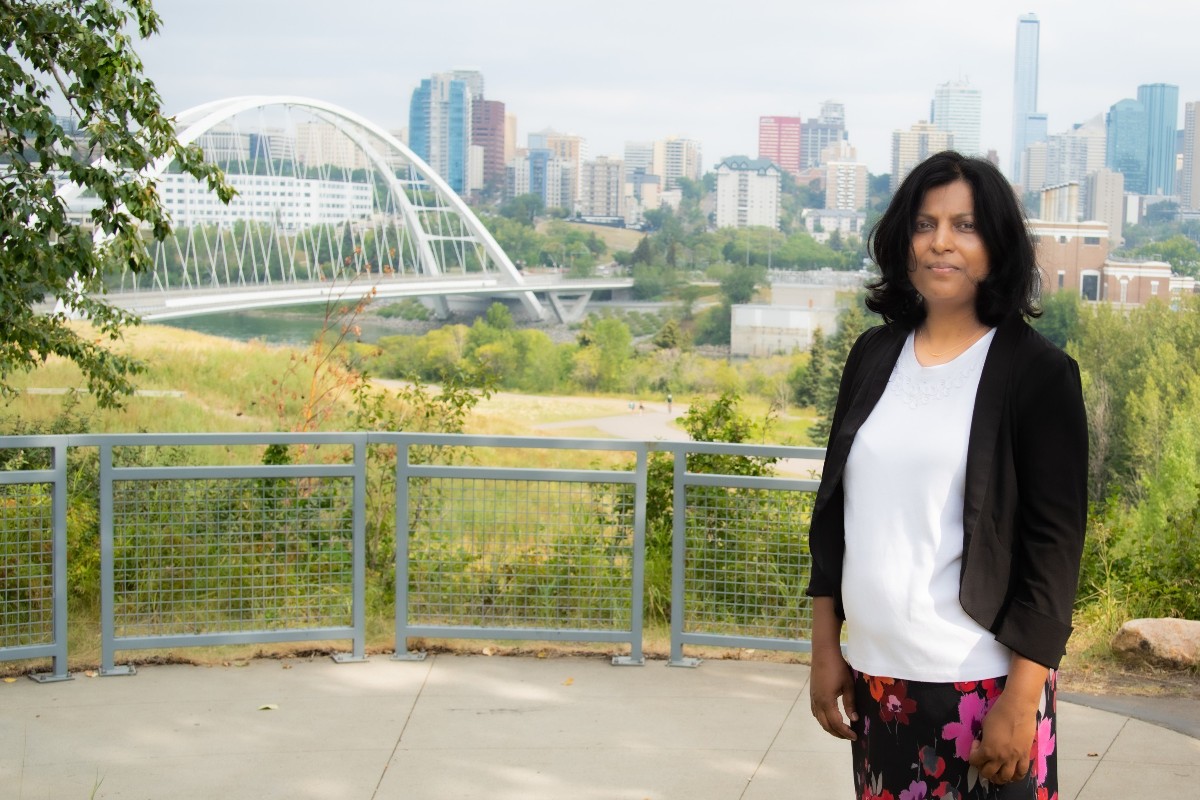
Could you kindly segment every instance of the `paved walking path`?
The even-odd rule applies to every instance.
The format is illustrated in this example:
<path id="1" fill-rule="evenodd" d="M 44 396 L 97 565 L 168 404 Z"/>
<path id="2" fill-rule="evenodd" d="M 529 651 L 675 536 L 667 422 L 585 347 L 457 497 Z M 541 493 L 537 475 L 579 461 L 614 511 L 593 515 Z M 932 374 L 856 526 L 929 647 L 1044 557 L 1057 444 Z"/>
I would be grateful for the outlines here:
<path id="1" fill-rule="evenodd" d="M 678 420 L 688 409 L 688 405 L 674 404 L 671 412 L 667 412 L 665 404 L 651 404 L 640 410 L 609 416 L 539 424 L 535 428 L 541 431 L 570 430 L 590 427 L 615 438 L 648 441 L 686 441 L 690 440 L 689 434 L 677 425 Z M 778 474 L 789 477 L 811 478 L 819 474 L 824 461 L 807 459 L 783 459 L 776 464 Z"/>
<path id="2" fill-rule="evenodd" d="M 851 799 L 847 744 L 823 734 L 807 709 L 807 666 L 759 661 L 707 661 L 695 669 L 669 668 L 660 660 L 638 667 L 614 667 L 602 658 L 483 657 L 442 654 L 420 662 L 397 662 L 378 655 L 363 663 L 338 665 L 326 658 L 252 661 L 242 667 L 146 666 L 130 677 L 88 678 L 46 685 L 23 679 L 0 684 L 0 798 L 68 800 L 76 798 L 173 798 L 369 800 L 375 798 L 526 800 L 774 800 L 781 798 Z M 1200 782 L 1200 741 L 1153 724 L 1073 703 L 1059 703 L 1060 800 L 1194 797 Z"/>

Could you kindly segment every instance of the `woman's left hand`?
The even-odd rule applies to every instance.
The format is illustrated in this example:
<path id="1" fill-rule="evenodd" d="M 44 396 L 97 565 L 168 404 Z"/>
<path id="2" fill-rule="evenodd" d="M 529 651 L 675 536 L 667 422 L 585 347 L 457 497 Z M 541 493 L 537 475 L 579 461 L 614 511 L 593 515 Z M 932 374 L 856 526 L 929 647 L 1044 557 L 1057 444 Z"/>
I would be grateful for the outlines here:
<path id="1" fill-rule="evenodd" d="M 1029 770 L 1031 749 L 1036 730 L 1037 704 L 1031 707 L 1006 691 L 1001 694 L 984 718 L 982 724 L 982 739 L 973 742 L 968 762 L 979 769 L 980 776 L 992 783 L 1003 784 L 1024 779 Z"/>
<path id="2" fill-rule="evenodd" d="M 1003 690 L 982 721 L 982 739 L 973 742 L 968 763 L 978 768 L 981 777 L 992 783 L 1001 784 L 1024 779 L 1030 768 L 1032 746 L 1037 730 L 1037 715 L 1049 669 L 1014 652 Z"/>

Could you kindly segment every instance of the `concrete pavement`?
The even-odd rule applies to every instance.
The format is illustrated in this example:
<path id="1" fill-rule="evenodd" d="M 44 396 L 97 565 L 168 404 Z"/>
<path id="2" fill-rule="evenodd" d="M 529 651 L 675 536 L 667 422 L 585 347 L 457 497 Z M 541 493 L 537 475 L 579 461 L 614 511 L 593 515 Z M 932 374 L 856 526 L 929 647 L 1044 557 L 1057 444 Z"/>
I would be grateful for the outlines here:
<path id="1" fill-rule="evenodd" d="M 638 667 L 614 667 L 603 657 L 538 658 L 440 654 L 421 662 L 398 662 L 379 655 L 364 663 L 336 664 L 326 658 L 251 661 L 242 666 L 144 666 L 132 677 L 85 678 L 43 685 L 24 679 L 0 683 L 0 798 L 66 800 L 70 798 L 272 798 L 468 800 L 766 800 L 773 797 L 850 800 L 849 747 L 821 732 L 807 708 L 807 666 L 763 661 L 706 661 L 697 669 L 669 668 L 660 660 Z M 1200 740 L 1121 714 L 1060 701 L 1058 742 L 1061 800 L 1110 800 L 1146 797 L 1192 797 L 1200 783 Z"/>

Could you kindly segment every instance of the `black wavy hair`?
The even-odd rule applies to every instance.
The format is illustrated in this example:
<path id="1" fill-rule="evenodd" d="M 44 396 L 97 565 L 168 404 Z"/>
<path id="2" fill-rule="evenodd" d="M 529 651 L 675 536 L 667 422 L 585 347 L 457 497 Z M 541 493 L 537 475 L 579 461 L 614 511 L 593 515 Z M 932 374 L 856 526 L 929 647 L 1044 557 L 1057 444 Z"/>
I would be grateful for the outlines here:
<path id="1" fill-rule="evenodd" d="M 890 322 L 911 330 L 924 321 L 926 310 L 909 277 L 915 219 L 927 191 L 963 179 L 972 189 L 975 225 L 987 252 L 989 273 L 977 288 L 976 313 L 982 322 L 993 327 L 1013 313 L 1035 318 L 1041 314 L 1038 303 L 1041 285 L 1034 245 L 1023 214 L 1011 185 L 991 162 L 948 150 L 932 155 L 915 167 L 904 179 L 885 212 L 869 233 L 868 251 L 880 270 L 880 276 L 867 284 L 867 307 Z"/>

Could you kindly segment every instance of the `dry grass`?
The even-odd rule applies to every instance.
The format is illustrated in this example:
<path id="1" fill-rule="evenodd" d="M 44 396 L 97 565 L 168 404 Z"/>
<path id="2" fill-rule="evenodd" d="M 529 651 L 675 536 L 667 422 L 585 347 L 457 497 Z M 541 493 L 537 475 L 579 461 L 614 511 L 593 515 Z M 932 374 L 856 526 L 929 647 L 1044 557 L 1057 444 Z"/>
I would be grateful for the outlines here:
<path id="1" fill-rule="evenodd" d="M 620 249 L 631 253 L 646 234 L 640 231 L 598 225 L 564 222 L 571 228 L 587 233 L 593 233 L 607 245 L 609 256 Z M 545 236 L 551 221 L 547 220 L 539 224 L 537 230 Z"/>
<path id="2" fill-rule="evenodd" d="M 130 397 L 122 411 L 99 411 L 84 397 L 80 410 L 90 415 L 93 432 L 172 432 L 276 430 L 277 416 L 268 406 L 271 380 L 285 372 L 292 350 L 255 343 L 238 343 L 189 331 L 150 325 L 130 329 L 122 346 L 146 362 L 148 370 L 136 380 L 141 389 L 181 391 L 182 397 Z M 1121 608 L 1094 610 L 1079 618 L 1060 672 L 1062 688 L 1067 691 L 1181 696 L 1200 699 L 1200 677 L 1195 672 L 1165 670 L 1151 665 L 1125 663 L 1112 655 L 1107 643 L 1121 620 Z M 499 392 L 475 407 L 467 422 L 467 432 L 475 434 L 607 438 L 589 425 L 542 431 L 537 425 L 626 414 L 628 399 L 617 397 L 526 396 Z M 175 661 L 202 664 L 237 663 L 253 657 L 307 657 L 348 648 L 348 643 L 313 642 L 271 645 L 179 649 L 171 651 L 121 651 L 122 662 L 149 663 Z M 413 648 L 472 653 L 546 656 L 626 654 L 627 650 L 613 645 L 475 640 L 412 642 Z M 100 661 L 98 616 L 92 611 L 71 617 L 69 650 L 72 670 L 94 669 Z M 9 376 L 15 388 L 69 388 L 83 385 L 77 368 L 61 359 L 51 359 L 34 373 Z M 44 422 L 58 413 L 64 400 L 57 396 L 18 394 L 0 413 L 5 417 Z M 727 658 L 805 661 L 806 656 L 770 650 L 689 647 L 686 654 L 713 659 Z M 789 444 L 808 444 L 806 428 L 813 421 L 808 409 L 792 410 L 784 414 L 769 440 Z M 368 615 L 367 650 L 371 653 L 389 653 L 394 647 L 394 622 L 388 611 Z M 647 627 L 644 648 L 647 658 L 667 658 L 670 650 L 668 630 Z M 0 663 L 0 675 L 48 670 L 48 661 Z M 581 451 L 569 458 L 583 464 L 617 458 L 621 455 Z M 756 418 L 768 413 L 767 403 L 751 398 L 744 401 L 744 411 Z M 496 457 L 504 463 L 519 464 L 529 457 L 526 451 L 497 451 Z"/>

